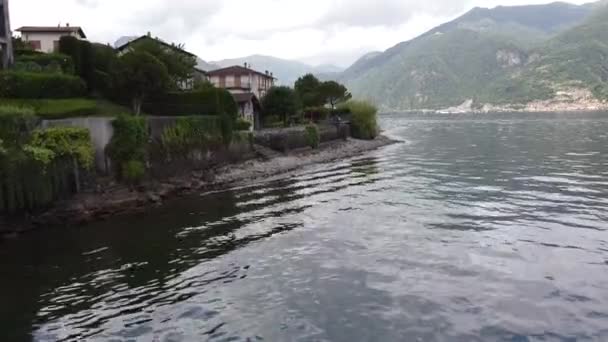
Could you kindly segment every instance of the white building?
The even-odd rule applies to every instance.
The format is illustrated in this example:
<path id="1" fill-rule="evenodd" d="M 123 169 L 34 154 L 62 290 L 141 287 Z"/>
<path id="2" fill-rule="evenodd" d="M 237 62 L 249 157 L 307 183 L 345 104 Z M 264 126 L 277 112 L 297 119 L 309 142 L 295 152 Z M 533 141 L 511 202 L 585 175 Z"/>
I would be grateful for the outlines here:
<path id="1" fill-rule="evenodd" d="M 21 33 L 21 37 L 24 42 L 29 44 L 34 50 L 46 53 L 56 52 L 59 47 L 59 41 L 62 36 L 71 36 L 80 39 L 86 39 L 86 36 L 81 27 L 75 26 L 70 26 L 68 23 L 66 26 L 48 27 L 34 27 L 32 26 L 22 27 L 16 30 Z"/>
<path id="2" fill-rule="evenodd" d="M 234 94 L 245 93 L 253 93 L 258 99 L 262 99 L 270 88 L 274 86 L 275 79 L 272 74 L 267 71 L 264 73 L 251 69 L 246 63 L 245 66 L 233 66 L 206 72 L 210 81 L 215 87 L 227 89 L 229 91 Z"/>

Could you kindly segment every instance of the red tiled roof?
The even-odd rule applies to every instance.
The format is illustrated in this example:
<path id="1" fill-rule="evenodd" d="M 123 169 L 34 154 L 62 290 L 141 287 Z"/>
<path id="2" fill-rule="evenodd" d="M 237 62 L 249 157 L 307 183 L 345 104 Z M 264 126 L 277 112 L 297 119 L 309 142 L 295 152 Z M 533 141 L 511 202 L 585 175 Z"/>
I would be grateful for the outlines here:
<path id="1" fill-rule="evenodd" d="M 235 65 L 229 67 L 208 71 L 208 76 L 235 75 L 247 75 L 252 73 L 260 75 L 264 77 L 275 79 L 273 76 L 257 71 L 252 69 L 246 68 L 242 66 Z"/>
<path id="2" fill-rule="evenodd" d="M 82 38 L 86 38 L 85 34 L 81 27 L 77 26 L 61 26 L 57 27 L 47 26 L 25 26 L 15 30 L 21 32 L 41 32 L 64 33 L 78 33 Z"/>

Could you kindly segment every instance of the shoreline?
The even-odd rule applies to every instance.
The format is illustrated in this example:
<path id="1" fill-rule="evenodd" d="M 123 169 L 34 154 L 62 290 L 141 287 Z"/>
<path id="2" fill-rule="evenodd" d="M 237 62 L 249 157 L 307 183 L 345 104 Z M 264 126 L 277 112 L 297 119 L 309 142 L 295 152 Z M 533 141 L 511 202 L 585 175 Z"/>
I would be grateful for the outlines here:
<path id="1" fill-rule="evenodd" d="M 75 195 L 71 199 L 58 202 L 55 206 L 41 214 L 7 223 L 0 218 L 0 240 L 4 237 L 13 237 L 29 231 L 64 225 L 80 225 L 97 221 L 102 221 L 111 217 L 141 212 L 151 207 L 160 206 L 166 201 L 200 191 L 221 190 L 243 185 L 276 176 L 287 174 L 303 167 L 349 158 L 399 142 L 382 135 L 373 140 L 348 139 L 347 141 L 333 141 L 324 143 L 316 150 L 306 148 L 292 151 L 287 154 L 277 152 L 265 153 L 258 151 L 258 157 L 206 170 L 196 170 L 161 181 L 146 182 L 136 190 L 131 190 L 127 186 L 115 184 L 102 190 Z"/>
<path id="2" fill-rule="evenodd" d="M 481 115 L 488 114 L 520 114 L 529 113 L 533 114 L 570 113 L 599 113 L 608 111 L 608 104 L 606 107 L 598 108 L 586 108 L 578 109 L 574 108 L 566 109 L 528 109 L 530 108 L 522 109 L 503 109 L 481 110 L 474 109 L 461 111 L 457 110 L 426 109 L 414 110 L 383 110 L 382 114 L 398 113 L 409 114 L 438 114 L 442 115 L 461 114 L 477 114 Z"/>

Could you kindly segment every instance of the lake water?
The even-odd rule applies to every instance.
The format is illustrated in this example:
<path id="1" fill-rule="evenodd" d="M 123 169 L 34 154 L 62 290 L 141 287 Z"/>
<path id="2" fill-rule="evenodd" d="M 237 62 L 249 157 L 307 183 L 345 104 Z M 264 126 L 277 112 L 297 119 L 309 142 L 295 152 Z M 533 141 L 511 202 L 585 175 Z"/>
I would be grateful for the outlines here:
<path id="1" fill-rule="evenodd" d="M 608 114 L 385 116 L 381 120 L 388 134 L 405 142 L 347 160 L 303 169 L 297 174 L 237 189 L 179 199 L 148 213 L 80 227 L 35 232 L 0 245 L 0 332 L 2 341 L 40 340 L 48 341 L 434 341 L 608 341 Z"/>

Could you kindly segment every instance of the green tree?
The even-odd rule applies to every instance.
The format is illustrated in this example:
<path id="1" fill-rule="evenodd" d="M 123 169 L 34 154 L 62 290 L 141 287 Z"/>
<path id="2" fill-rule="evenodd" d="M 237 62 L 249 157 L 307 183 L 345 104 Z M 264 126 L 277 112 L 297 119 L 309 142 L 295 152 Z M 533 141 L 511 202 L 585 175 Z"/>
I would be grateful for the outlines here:
<path id="1" fill-rule="evenodd" d="M 307 74 L 299 78 L 295 83 L 295 90 L 299 97 L 304 107 L 317 107 L 321 106 L 325 104 L 325 99 L 321 96 L 320 89 L 322 83 L 312 74 Z"/>
<path id="2" fill-rule="evenodd" d="M 174 89 L 179 89 L 179 84 L 191 78 L 194 72 L 194 68 L 197 63 L 196 57 L 183 51 L 183 45 L 174 45 L 176 44 L 167 45 L 156 39 L 149 37 L 150 38 L 140 40 L 132 45 L 131 51 L 146 52 L 154 56 L 166 66 L 168 74 L 172 81 L 173 81 L 171 85 Z"/>
<path id="3" fill-rule="evenodd" d="M 333 81 L 328 81 L 322 83 L 319 88 L 320 95 L 324 99 L 324 103 L 329 103 L 334 110 L 337 104 L 345 102 L 351 99 L 352 95 L 349 93 L 347 88 L 343 85 L 337 82 Z"/>
<path id="4" fill-rule="evenodd" d="M 141 112 L 141 107 L 144 101 L 148 96 L 161 93 L 167 89 L 170 82 L 170 80 L 166 66 L 154 56 L 147 52 L 141 51 L 131 51 L 120 57 L 122 63 L 121 68 L 120 87 L 123 92 L 130 97 L 132 105 L 133 111 L 138 116 Z"/>
<path id="5" fill-rule="evenodd" d="M 271 88 L 262 100 L 262 105 L 264 116 L 276 116 L 280 117 L 286 126 L 289 117 L 296 114 L 299 109 L 299 104 L 297 96 L 294 90 L 288 87 L 282 86 Z"/>

